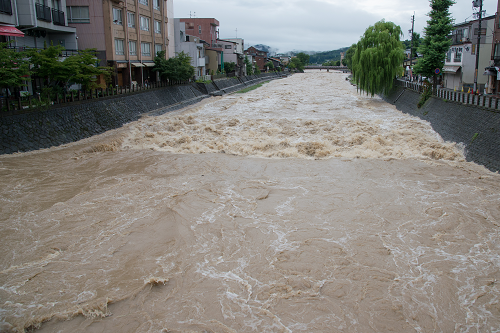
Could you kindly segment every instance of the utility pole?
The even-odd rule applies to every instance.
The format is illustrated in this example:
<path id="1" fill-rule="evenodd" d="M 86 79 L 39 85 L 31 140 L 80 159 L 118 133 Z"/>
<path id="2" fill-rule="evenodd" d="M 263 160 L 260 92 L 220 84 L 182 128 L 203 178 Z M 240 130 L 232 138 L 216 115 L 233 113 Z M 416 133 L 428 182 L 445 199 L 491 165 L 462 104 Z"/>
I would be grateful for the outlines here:
<path id="1" fill-rule="evenodd" d="M 414 27 L 414 23 L 415 15 L 414 15 L 411 17 L 412 21 L 411 38 L 410 61 L 410 70 L 412 66 L 413 52 L 413 43 Z"/>
<path id="2" fill-rule="evenodd" d="M 476 52 L 475 75 L 474 73 L 474 92 L 477 92 L 477 80 L 478 76 L 479 58 L 480 44 L 481 36 L 481 32 L 482 14 L 483 0 L 477 0 L 473 1 L 473 7 L 479 7 L 479 15 L 478 34 Z"/>

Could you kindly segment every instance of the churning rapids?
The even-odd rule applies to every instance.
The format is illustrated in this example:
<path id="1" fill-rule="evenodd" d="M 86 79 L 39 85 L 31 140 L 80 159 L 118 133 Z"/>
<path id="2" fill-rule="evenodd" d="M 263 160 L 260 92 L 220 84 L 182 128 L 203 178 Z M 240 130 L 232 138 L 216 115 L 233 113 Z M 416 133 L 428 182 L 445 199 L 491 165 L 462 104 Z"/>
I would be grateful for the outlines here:
<path id="1" fill-rule="evenodd" d="M 147 117 L 116 130 L 79 142 L 42 151 L 0 157 L 0 253 L 0 331 L 77 332 L 500 332 L 500 176 L 465 160 L 461 146 L 442 140 L 425 121 L 403 114 L 379 98 L 360 96 L 342 73 L 310 72 L 271 82 L 252 92 L 211 98 L 189 108 L 156 117 Z"/>

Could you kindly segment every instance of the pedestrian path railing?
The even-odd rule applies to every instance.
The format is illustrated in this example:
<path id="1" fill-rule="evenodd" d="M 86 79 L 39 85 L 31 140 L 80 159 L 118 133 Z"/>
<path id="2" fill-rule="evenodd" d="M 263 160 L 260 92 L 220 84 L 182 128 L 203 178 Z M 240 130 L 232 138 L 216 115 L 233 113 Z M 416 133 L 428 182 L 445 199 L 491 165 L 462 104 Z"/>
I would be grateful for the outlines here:
<path id="1" fill-rule="evenodd" d="M 500 98 L 494 95 L 481 95 L 458 91 L 453 90 L 444 88 L 438 88 L 434 96 L 448 101 L 469 105 L 483 107 L 496 110 L 500 110 Z M 396 85 L 408 89 L 421 93 L 423 92 L 423 86 L 421 83 L 402 80 L 396 80 Z"/>

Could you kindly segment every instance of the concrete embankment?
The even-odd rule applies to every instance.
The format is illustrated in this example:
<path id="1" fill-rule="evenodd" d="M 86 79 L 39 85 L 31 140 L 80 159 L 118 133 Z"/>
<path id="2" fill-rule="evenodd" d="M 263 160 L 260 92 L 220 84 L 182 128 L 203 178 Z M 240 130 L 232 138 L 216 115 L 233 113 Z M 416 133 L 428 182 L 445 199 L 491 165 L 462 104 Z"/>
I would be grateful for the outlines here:
<path id="1" fill-rule="evenodd" d="M 400 87 L 397 87 L 392 93 L 387 96 L 381 96 L 384 100 L 396 106 L 397 109 L 403 112 L 420 118 L 429 122 L 437 133 L 439 133 L 444 140 L 460 143 L 465 147 L 465 153 L 467 160 L 483 165 L 492 171 L 500 171 L 500 112 L 490 109 L 476 106 L 466 105 L 456 102 L 450 102 L 440 98 L 433 97 L 424 104 L 421 109 L 417 108 L 417 103 L 420 98 L 420 94 L 414 91 Z"/>
<path id="2" fill-rule="evenodd" d="M 127 123 L 137 120 L 145 114 L 157 115 L 182 108 L 200 101 L 212 95 L 219 95 L 240 90 L 263 81 L 275 79 L 282 76 L 278 73 L 266 73 L 259 75 L 249 76 L 241 79 L 235 78 L 220 79 L 208 84 L 194 83 L 189 85 L 165 87 L 131 94 L 77 102 L 28 113 L 0 117 L 0 154 L 8 154 L 18 152 L 24 152 L 51 147 L 73 142 L 99 134 L 109 130 L 118 128 Z"/>

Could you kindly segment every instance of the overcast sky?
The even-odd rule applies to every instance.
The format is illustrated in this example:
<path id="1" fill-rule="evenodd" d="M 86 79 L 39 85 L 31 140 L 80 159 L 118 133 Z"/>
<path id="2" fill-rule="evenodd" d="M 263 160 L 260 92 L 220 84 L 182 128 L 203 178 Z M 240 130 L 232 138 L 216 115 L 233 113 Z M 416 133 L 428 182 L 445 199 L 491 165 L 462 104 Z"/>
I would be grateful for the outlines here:
<path id="1" fill-rule="evenodd" d="M 405 35 L 402 39 L 407 39 L 411 28 L 411 17 L 415 12 L 415 32 L 422 33 L 427 21 L 430 9 L 428 0 L 273 0 L 174 0 L 174 14 L 176 18 L 186 18 L 191 16 L 199 18 L 214 18 L 219 21 L 220 38 L 244 38 L 245 48 L 257 44 L 269 45 L 279 52 L 298 50 L 315 51 L 328 51 L 348 46 L 358 41 L 367 27 L 382 19 L 393 22 L 400 25 Z M 456 0 L 456 4 L 451 7 L 451 12 L 456 24 L 473 19 L 472 0 Z M 483 0 L 483 8 L 487 15 L 495 15 L 497 8 L 497 0 Z"/>

